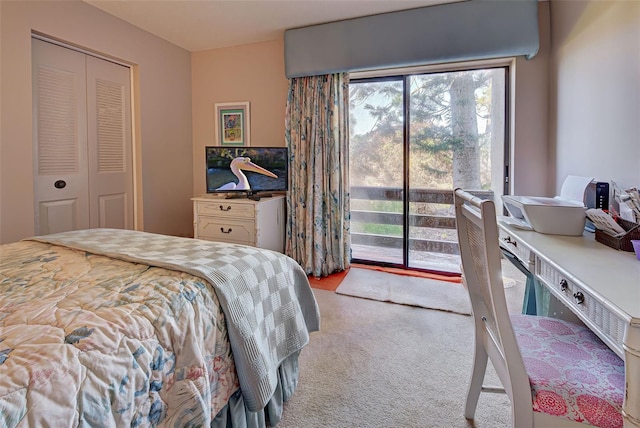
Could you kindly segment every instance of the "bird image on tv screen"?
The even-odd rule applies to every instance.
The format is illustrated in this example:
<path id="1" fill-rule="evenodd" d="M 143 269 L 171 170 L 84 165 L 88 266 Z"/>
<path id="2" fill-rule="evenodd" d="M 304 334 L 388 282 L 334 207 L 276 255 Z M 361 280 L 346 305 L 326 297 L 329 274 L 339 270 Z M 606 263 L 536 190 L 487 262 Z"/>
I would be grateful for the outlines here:
<path id="1" fill-rule="evenodd" d="M 242 171 L 250 171 L 270 177 L 274 178 L 278 178 L 278 176 L 272 172 L 267 170 L 252 162 L 250 157 L 236 157 L 231 161 L 230 166 L 231 171 L 237 177 L 237 182 L 233 181 L 225 184 L 215 189 L 216 191 L 235 190 L 251 190 L 250 184 L 246 176 Z"/>
<path id="2" fill-rule="evenodd" d="M 206 168 L 207 193 L 226 192 L 245 192 L 251 194 L 268 191 L 287 191 L 287 148 L 265 147 L 227 148 L 223 147 L 206 147 Z"/>

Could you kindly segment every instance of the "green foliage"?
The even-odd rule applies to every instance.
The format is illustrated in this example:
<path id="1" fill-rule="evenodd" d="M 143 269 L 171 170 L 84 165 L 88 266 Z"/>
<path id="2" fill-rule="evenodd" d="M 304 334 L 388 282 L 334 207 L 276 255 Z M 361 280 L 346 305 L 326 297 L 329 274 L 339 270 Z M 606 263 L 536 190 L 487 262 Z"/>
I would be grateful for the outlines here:
<path id="1" fill-rule="evenodd" d="M 356 233 L 374 234 L 377 235 L 394 236 L 399 237 L 403 236 L 403 227 L 399 225 L 378 224 L 372 223 L 357 223 L 358 228 L 352 226 L 352 231 Z"/>
<path id="2" fill-rule="evenodd" d="M 401 201 L 394 201 L 372 200 L 358 200 L 352 202 L 352 206 L 357 208 L 358 210 L 378 212 L 393 213 L 402 213 L 403 209 Z"/>

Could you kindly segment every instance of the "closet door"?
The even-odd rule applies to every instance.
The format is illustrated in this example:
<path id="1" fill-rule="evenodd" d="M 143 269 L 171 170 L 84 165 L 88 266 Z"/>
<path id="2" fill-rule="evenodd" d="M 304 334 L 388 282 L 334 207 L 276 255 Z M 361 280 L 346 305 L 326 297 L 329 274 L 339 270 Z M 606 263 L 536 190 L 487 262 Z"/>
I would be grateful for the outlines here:
<path id="1" fill-rule="evenodd" d="M 129 68 L 120 65 L 37 39 L 32 39 L 33 65 L 34 186 L 36 219 L 35 234 L 46 234 L 78 229 L 102 227 L 133 229 L 133 176 L 130 87 Z"/>
<path id="2" fill-rule="evenodd" d="M 89 215 L 91 228 L 104 227 L 126 229 L 133 229 L 133 186 L 130 99 L 130 75 L 127 67 L 93 57 L 87 55 L 87 100 L 88 148 L 89 174 Z"/>
<path id="3" fill-rule="evenodd" d="M 87 151 L 86 100 L 86 55 L 32 38 L 33 125 L 34 147 L 34 174 L 35 234 L 40 235 L 85 228 L 89 227 L 89 204 Z"/>

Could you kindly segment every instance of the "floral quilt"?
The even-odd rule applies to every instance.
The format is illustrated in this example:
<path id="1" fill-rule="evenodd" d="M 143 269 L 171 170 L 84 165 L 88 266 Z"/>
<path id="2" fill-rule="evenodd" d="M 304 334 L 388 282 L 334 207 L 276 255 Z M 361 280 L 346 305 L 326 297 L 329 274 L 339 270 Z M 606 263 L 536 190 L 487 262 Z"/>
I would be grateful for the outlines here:
<path id="1" fill-rule="evenodd" d="M 216 295 L 206 281 L 186 273 L 124 261 L 41 242 L 24 241 L 0 246 L 0 427 L 27 426 L 207 426 L 239 386 L 224 317 Z"/>

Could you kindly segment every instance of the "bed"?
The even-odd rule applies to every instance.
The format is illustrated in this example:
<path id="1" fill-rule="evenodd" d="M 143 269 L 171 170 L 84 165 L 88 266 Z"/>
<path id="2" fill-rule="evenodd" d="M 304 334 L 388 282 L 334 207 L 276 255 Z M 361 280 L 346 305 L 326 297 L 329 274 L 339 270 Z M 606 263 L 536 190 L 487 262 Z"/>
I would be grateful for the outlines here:
<path id="1" fill-rule="evenodd" d="M 294 393 L 298 379 L 298 356 L 312 332 L 320 328 L 319 310 L 303 270 L 293 260 L 279 253 L 252 247 L 116 229 L 88 229 L 38 237 L 0 246 L 0 426 L 181 426 L 247 427 L 274 426 L 280 421 L 283 403 Z"/>

